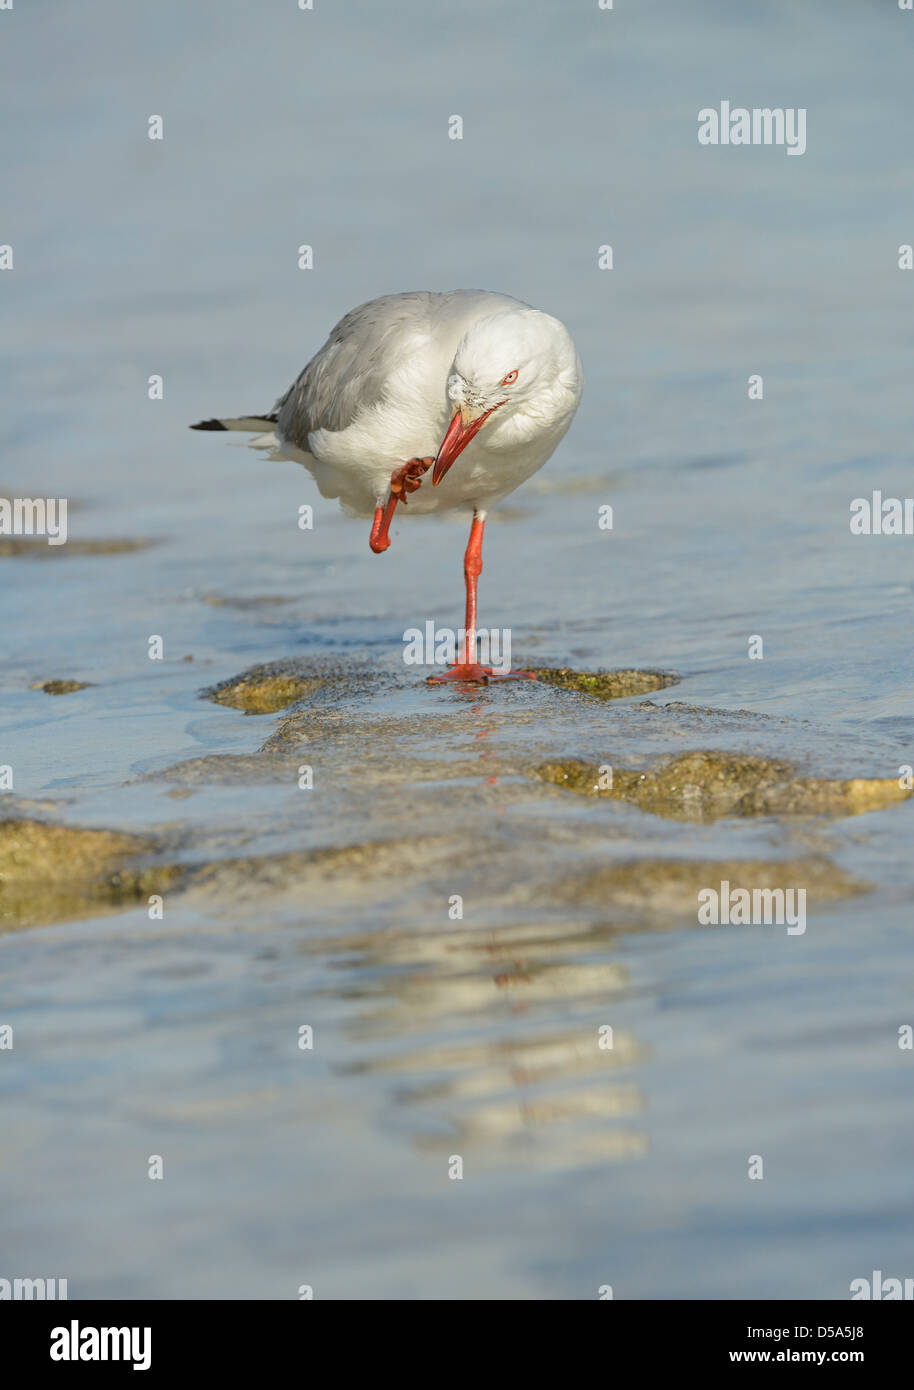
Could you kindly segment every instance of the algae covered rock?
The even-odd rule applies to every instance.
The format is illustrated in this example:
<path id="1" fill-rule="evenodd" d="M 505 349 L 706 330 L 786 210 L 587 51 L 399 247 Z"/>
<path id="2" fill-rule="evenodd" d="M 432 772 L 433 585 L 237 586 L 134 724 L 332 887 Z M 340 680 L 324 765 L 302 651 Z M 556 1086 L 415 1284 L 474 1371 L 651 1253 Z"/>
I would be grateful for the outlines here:
<path id="1" fill-rule="evenodd" d="M 205 696 L 215 702 L 255 715 L 273 713 L 285 708 L 308 695 L 323 683 L 323 677 L 307 675 L 289 665 L 276 664 L 257 666 L 204 692 Z"/>
<path id="2" fill-rule="evenodd" d="M 46 536 L 2 536 L 0 540 L 0 558 L 24 556 L 34 559 L 52 559 L 58 556 L 71 558 L 75 555 L 118 555 L 144 550 L 155 544 L 155 540 L 145 539 L 88 539 L 68 538 L 65 546 L 49 545 Z"/>
<path id="3" fill-rule="evenodd" d="M 0 820 L 0 931 L 99 915 L 131 905 L 176 883 L 179 871 L 172 866 L 137 868 L 133 862 L 157 849 L 153 842 L 140 836 L 101 829 L 77 828 L 25 818 Z"/>
<path id="4" fill-rule="evenodd" d="M 901 787 L 897 779 L 863 778 L 836 780 L 797 778 L 785 783 L 759 788 L 746 794 L 740 801 L 736 812 L 741 815 L 855 815 L 884 808 L 910 798 L 912 792 Z"/>
<path id="5" fill-rule="evenodd" d="M 565 690 L 585 694 L 603 700 L 609 700 L 640 695 L 662 689 L 678 683 L 680 678 L 676 673 L 627 669 L 604 672 L 578 672 L 569 667 L 557 668 L 529 668 L 539 681 Z"/>
<path id="6" fill-rule="evenodd" d="M 650 769 L 638 770 L 591 764 L 574 759 L 540 765 L 534 772 L 541 779 L 583 794 L 627 801 L 653 814 L 681 820 L 710 821 L 729 816 L 746 817 L 768 815 L 853 815 L 886 806 L 910 797 L 912 793 L 901 788 L 896 779 L 864 779 L 834 780 L 796 777 L 791 762 L 750 754 L 705 750 L 686 753 L 663 761 Z"/>
<path id="7" fill-rule="evenodd" d="M 78 691 L 90 687 L 92 683 L 83 682 L 65 679 L 53 679 L 43 682 L 37 682 L 31 685 L 29 689 L 42 691 L 47 694 L 57 696 Z"/>
<path id="8" fill-rule="evenodd" d="M 747 891 L 751 893 L 804 892 L 804 910 L 866 892 L 869 886 L 822 856 L 807 856 L 781 860 L 699 860 L 660 858 L 621 861 L 582 872 L 564 884 L 565 900 L 581 903 L 598 902 L 609 912 L 667 919 L 697 919 L 700 893 Z"/>

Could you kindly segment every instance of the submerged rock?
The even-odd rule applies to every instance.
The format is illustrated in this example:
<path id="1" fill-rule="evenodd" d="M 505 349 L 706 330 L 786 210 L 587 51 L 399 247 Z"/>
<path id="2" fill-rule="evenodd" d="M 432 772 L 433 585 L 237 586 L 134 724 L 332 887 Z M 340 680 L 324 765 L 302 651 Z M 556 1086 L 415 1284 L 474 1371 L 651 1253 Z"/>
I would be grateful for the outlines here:
<path id="1" fill-rule="evenodd" d="M 180 872 L 175 866 L 133 867 L 133 861 L 156 850 L 155 843 L 140 836 L 101 829 L 76 828 L 29 819 L 0 820 L 0 931 L 95 916 L 132 905 L 154 893 L 160 893 L 177 882 Z"/>
<path id="2" fill-rule="evenodd" d="M 855 815 L 882 808 L 910 798 L 913 792 L 901 788 L 897 779 L 862 778 L 839 780 L 798 778 L 783 784 L 757 789 L 746 794 L 739 803 L 738 815 Z"/>
<path id="3" fill-rule="evenodd" d="M 260 714 L 273 713 L 285 708 L 303 698 L 324 683 L 324 677 L 307 675 L 284 664 L 258 666 L 203 692 L 206 697 L 217 703 L 241 710 L 247 714 Z"/>
<path id="4" fill-rule="evenodd" d="M 708 890 L 719 891 L 724 883 L 731 890 L 768 891 L 803 890 L 809 908 L 865 892 L 870 887 L 823 857 L 809 856 L 785 860 L 730 860 L 714 861 L 656 858 L 623 861 L 584 871 L 565 881 L 563 892 L 567 902 L 598 902 L 611 910 L 626 910 L 650 917 L 697 918 L 699 894 Z"/>
<path id="5" fill-rule="evenodd" d="M 608 700 L 640 695 L 669 687 L 679 682 L 681 678 L 676 673 L 627 669 L 604 672 L 579 672 L 567 667 L 559 668 L 529 668 L 541 682 L 566 690 L 589 695 L 602 700 Z"/>
<path id="6" fill-rule="evenodd" d="M 63 679 L 53 679 L 43 682 L 36 682 L 29 687 L 33 690 L 40 690 L 50 695 L 61 695 L 92 687 L 92 683 Z"/>
<path id="7" fill-rule="evenodd" d="M 231 607 L 242 611 L 253 610 L 276 605 L 285 605 L 296 601 L 293 596 L 271 595 L 237 596 L 237 597 L 215 593 L 202 594 L 202 601 L 212 607 Z"/>
<path id="8" fill-rule="evenodd" d="M 833 780 L 795 777 L 792 763 L 762 756 L 718 751 L 695 751 L 666 760 L 653 768 L 641 771 L 569 760 L 544 764 L 534 769 L 538 778 L 580 793 L 630 802 L 653 814 L 681 820 L 710 821 L 728 816 L 793 815 L 854 815 L 908 799 L 913 793 L 901 788 L 896 779 L 865 779 Z"/>
<path id="9" fill-rule="evenodd" d="M 68 539 L 65 545 L 49 546 L 46 537 L 0 537 L 0 558 L 23 556 L 40 559 L 57 556 L 68 557 L 75 555 L 118 555 L 148 549 L 157 542 L 149 539 L 104 539 L 100 540 L 80 539 Z"/>

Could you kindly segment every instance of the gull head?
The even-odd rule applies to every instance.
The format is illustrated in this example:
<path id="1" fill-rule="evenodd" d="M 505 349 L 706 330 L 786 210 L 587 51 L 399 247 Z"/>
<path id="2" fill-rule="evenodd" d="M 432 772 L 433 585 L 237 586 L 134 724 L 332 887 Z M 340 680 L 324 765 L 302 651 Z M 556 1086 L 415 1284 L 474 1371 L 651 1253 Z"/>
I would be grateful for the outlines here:
<path id="1" fill-rule="evenodd" d="M 436 486 L 469 442 L 488 423 L 493 445 L 498 436 L 516 447 L 518 440 L 555 424 L 574 413 L 581 391 L 580 364 L 571 338 L 561 321 L 529 307 L 504 309 L 478 319 L 468 330 L 458 346 L 447 382 L 447 399 L 454 416 L 436 457 L 432 481 Z M 493 427 L 512 419 L 516 429 L 495 431 Z"/>

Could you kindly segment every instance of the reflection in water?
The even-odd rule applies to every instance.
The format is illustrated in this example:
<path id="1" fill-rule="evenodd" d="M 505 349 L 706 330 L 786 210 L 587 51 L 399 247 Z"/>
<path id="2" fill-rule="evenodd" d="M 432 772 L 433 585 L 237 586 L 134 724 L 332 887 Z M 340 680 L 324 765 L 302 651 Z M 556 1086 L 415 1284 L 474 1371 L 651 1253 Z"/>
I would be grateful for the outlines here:
<path id="1" fill-rule="evenodd" d="M 629 1158 L 646 1152 L 647 1138 L 629 1122 L 646 1104 L 638 1086 L 622 1077 L 648 1054 L 633 1036 L 613 1026 L 614 1010 L 629 985 L 626 968 L 606 956 L 607 931 L 564 922 L 524 923 L 482 931 L 456 930 L 374 933 L 350 943 L 345 996 L 359 1001 L 363 1009 L 351 1033 L 367 1046 L 384 1050 L 347 1068 L 350 1072 L 390 1078 L 392 1102 L 401 1108 L 418 1148 L 448 1151 L 474 1147 L 474 1161 L 496 1164 L 520 1158 L 535 1165 L 565 1168 L 612 1158 Z"/>

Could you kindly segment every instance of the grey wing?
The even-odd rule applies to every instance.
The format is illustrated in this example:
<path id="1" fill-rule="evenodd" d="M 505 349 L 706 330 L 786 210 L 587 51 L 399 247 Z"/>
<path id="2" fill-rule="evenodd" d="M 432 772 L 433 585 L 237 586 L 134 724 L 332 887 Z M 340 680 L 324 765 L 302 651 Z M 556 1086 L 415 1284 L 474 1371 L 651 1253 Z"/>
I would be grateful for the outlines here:
<path id="1" fill-rule="evenodd" d="M 353 309 L 340 320 L 325 343 L 274 408 L 279 436 L 303 451 L 308 449 L 308 436 L 317 429 L 338 432 L 347 428 L 360 412 L 381 400 L 393 366 L 416 349 L 417 341 L 428 332 L 435 306 L 442 296 L 432 292 L 412 292 L 381 297 Z"/>

